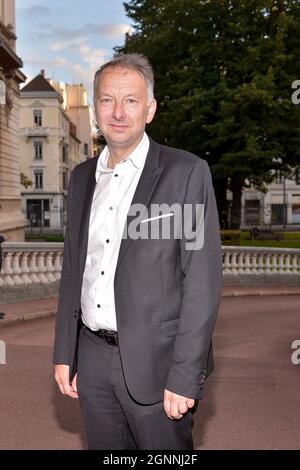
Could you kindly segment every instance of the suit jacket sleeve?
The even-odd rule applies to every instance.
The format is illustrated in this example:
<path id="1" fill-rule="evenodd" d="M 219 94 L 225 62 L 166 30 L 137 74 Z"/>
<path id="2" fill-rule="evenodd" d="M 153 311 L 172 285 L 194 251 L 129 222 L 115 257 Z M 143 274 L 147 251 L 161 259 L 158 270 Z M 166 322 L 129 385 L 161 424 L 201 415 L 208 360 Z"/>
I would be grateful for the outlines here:
<path id="1" fill-rule="evenodd" d="M 201 249 L 188 250 L 186 243 L 190 243 L 186 236 L 181 237 L 181 262 L 183 274 L 183 298 L 178 331 L 175 342 L 172 365 L 167 380 L 166 389 L 183 396 L 200 400 L 203 396 L 203 383 L 207 374 L 206 367 L 208 354 L 220 301 L 222 284 L 222 257 L 219 222 L 217 209 L 210 171 L 206 161 L 199 159 L 191 170 L 186 189 L 185 204 L 204 204 L 204 243 Z M 196 226 L 196 217 L 193 213 L 192 222 L 194 230 Z"/>
<path id="2" fill-rule="evenodd" d="M 54 364 L 64 364 L 69 365 L 69 344 L 70 318 L 72 306 L 71 304 L 72 294 L 72 284 L 71 261 L 70 241 L 69 239 L 70 235 L 71 206 L 73 182 L 74 177 L 72 171 L 68 187 L 67 208 L 67 223 L 65 232 L 64 243 L 63 261 L 59 291 L 58 310 L 56 322 L 53 361 Z"/>

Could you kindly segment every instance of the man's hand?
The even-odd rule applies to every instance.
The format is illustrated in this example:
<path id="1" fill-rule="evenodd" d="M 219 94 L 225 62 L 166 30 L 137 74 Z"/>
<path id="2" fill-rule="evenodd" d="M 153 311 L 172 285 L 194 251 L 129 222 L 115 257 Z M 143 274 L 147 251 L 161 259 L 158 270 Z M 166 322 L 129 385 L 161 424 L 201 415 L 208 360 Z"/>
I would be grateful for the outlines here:
<path id="1" fill-rule="evenodd" d="M 59 387 L 62 394 L 70 396 L 72 398 L 78 398 L 77 389 L 77 373 L 75 376 L 72 382 L 72 384 L 69 383 L 69 365 L 60 364 L 55 366 L 55 379 Z"/>
<path id="2" fill-rule="evenodd" d="M 165 389 L 164 394 L 164 408 L 167 415 L 170 419 L 180 419 L 188 410 L 188 409 L 193 407 L 195 403 L 195 400 L 182 396 L 176 394 Z"/>

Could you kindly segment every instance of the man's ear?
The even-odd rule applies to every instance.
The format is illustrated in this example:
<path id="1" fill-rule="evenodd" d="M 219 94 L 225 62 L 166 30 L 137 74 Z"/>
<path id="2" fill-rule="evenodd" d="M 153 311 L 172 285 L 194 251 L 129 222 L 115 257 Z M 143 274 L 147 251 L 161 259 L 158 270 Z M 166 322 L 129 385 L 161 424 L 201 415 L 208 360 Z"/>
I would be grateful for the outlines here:
<path id="1" fill-rule="evenodd" d="M 157 107 L 157 101 L 154 99 L 153 99 L 148 107 L 148 109 L 146 121 L 147 124 L 151 123 L 152 119 L 153 120 Z"/>

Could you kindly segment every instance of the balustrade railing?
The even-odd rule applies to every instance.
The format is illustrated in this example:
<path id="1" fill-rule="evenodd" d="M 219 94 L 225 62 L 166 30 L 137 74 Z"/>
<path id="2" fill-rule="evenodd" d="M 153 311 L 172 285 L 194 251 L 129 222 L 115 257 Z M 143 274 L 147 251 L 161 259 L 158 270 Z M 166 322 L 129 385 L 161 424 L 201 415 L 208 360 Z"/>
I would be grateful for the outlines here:
<path id="1" fill-rule="evenodd" d="M 3 244 L 3 258 L 2 271 L 0 274 L 0 286 L 11 286 L 41 284 L 49 284 L 60 280 L 63 256 L 63 243 L 7 242 Z M 283 275 L 287 276 L 292 275 L 300 275 L 300 249 L 291 249 L 223 246 L 223 269 L 224 277 L 229 276 L 242 276 L 253 275 L 257 276 L 262 275 L 266 276 Z"/>
<path id="2" fill-rule="evenodd" d="M 246 247 L 223 246 L 223 272 L 224 276 L 229 275 L 243 276 L 248 275 L 266 275 L 270 276 L 279 275 L 295 275 L 300 274 L 300 249 L 276 248 Z"/>
<path id="3" fill-rule="evenodd" d="M 12 286 L 38 284 L 48 284 L 60 280 L 63 256 L 63 243 L 60 242 L 56 243 L 14 242 L 7 242 L 2 244 L 3 250 L 3 255 L 2 270 L 0 274 L 0 286 Z"/>

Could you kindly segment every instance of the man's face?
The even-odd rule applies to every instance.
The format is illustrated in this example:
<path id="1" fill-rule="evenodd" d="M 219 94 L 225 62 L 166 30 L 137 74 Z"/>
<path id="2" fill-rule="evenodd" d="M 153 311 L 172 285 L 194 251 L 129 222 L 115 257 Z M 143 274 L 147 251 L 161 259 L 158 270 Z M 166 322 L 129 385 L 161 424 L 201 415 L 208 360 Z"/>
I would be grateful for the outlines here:
<path id="1" fill-rule="evenodd" d="M 117 67 L 110 67 L 102 72 L 99 80 L 95 98 L 95 109 L 97 122 L 105 138 L 108 145 L 112 148 L 117 148 L 127 150 L 133 150 L 142 138 L 146 124 L 151 122 L 154 116 L 156 109 L 156 102 L 154 99 L 149 105 L 148 96 L 145 80 L 139 73 L 134 70 Z"/>

